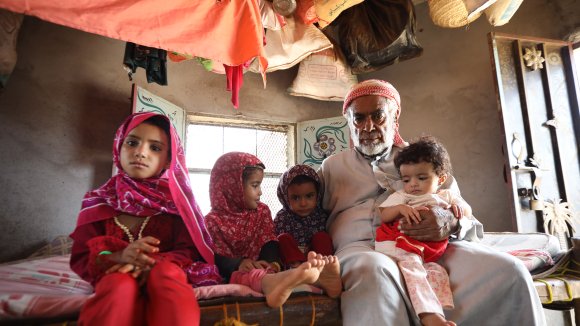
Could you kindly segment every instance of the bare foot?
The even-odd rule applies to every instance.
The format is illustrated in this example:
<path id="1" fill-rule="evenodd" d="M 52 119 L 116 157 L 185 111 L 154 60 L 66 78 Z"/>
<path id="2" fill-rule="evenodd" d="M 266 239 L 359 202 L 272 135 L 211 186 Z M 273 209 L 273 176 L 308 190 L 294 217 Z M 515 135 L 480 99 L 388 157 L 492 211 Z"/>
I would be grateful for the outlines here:
<path id="1" fill-rule="evenodd" d="M 324 259 L 326 263 L 322 271 L 318 280 L 315 285 L 320 286 L 326 293 L 329 297 L 334 298 L 340 296 L 343 287 L 341 278 L 340 273 L 340 264 L 338 258 L 335 256 L 323 256 L 319 254 L 315 254 L 314 252 L 309 252 L 308 255 L 309 259 L 311 255 L 316 255 L 316 258 L 320 259 Z"/>
<path id="2" fill-rule="evenodd" d="M 273 307 L 278 307 L 285 303 L 295 287 L 302 284 L 312 284 L 317 281 L 326 263 L 325 259 L 318 259 L 314 257 L 303 263 L 296 268 L 273 274 L 266 274 L 262 280 L 262 290 L 265 295 L 268 306 Z"/>
<path id="3" fill-rule="evenodd" d="M 439 314 L 435 313 L 423 313 L 419 315 L 421 322 L 422 325 L 427 326 L 457 326 L 454 322 L 446 320 L 444 317 Z"/>

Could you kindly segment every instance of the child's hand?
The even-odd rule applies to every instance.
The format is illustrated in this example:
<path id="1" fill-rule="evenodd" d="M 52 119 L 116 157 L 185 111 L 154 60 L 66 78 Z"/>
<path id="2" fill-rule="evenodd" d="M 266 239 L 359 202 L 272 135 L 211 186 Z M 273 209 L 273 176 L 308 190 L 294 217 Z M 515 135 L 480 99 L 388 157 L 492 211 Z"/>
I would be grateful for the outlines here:
<path id="1" fill-rule="evenodd" d="M 406 223 L 411 224 L 416 224 L 420 223 L 422 219 L 418 211 L 424 208 L 425 209 L 429 209 L 424 207 L 420 207 L 416 209 L 408 205 L 399 205 L 399 214 L 404 218 Z"/>
<path id="2" fill-rule="evenodd" d="M 243 259 L 238 269 L 240 271 L 250 271 L 254 269 L 265 269 L 269 267 L 268 263 L 264 261 L 256 261 L 249 259 Z"/>
<path id="3" fill-rule="evenodd" d="M 149 255 L 159 252 L 158 246 L 160 242 L 159 240 L 151 236 L 148 236 L 141 239 L 135 241 L 129 244 L 121 253 L 120 263 L 131 264 L 142 269 L 150 267 L 154 265 L 156 261 Z"/>
<path id="4" fill-rule="evenodd" d="M 256 268 L 265 269 L 272 268 L 272 265 L 268 262 L 263 260 L 260 260 L 255 262 L 259 267 Z"/>
<path id="5" fill-rule="evenodd" d="M 129 263 L 125 264 L 119 263 L 121 264 L 116 264 L 109 268 L 105 273 L 106 274 L 114 273 L 115 272 L 127 274 L 128 272 L 132 277 L 137 278 L 145 271 L 149 272 L 150 268 L 146 268 L 145 270 L 141 268 Z"/>
<path id="6" fill-rule="evenodd" d="M 464 215 L 464 213 L 461 207 L 455 204 L 451 204 L 453 205 L 450 205 L 452 211 L 454 215 L 457 219 L 461 219 Z"/>

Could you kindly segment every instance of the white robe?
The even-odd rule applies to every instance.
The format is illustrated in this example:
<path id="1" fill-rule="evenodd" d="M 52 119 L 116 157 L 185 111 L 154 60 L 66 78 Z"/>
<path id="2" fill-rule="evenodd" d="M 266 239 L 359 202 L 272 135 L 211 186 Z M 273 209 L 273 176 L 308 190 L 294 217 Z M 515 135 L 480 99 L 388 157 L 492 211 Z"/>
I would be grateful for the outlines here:
<path id="1" fill-rule="evenodd" d="M 408 297 L 396 263 L 386 255 L 374 251 L 375 230 L 380 221 L 377 208 L 391 192 L 383 190 L 379 185 L 369 161 L 354 149 L 330 156 L 323 163 L 319 171 L 323 184 L 324 194 L 323 207 L 330 212 L 327 226 L 341 264 L 341 273 L 345 288 L 341 298 L 341 308 L 344 325 L 420 325 Z M 477 244 L 473 241 L 451 241 L 446 252 L 438 262 L 449 272 L 455 308 L 445 312 L 447 318 L 462 326 L 499 325 L 546 325 L 542 307 L 531 277 L 522 262 L 511 256 Z M 483 236 L 483 226 L 474 218 L 460 220 L 461 226 L 460 239 L 477 240 Z M 392 176 L 397 174 L 391 157 L 377 164 L 385 175 Z M 444 184 L 449 189 L 460 191 L 452 177 Z"/>

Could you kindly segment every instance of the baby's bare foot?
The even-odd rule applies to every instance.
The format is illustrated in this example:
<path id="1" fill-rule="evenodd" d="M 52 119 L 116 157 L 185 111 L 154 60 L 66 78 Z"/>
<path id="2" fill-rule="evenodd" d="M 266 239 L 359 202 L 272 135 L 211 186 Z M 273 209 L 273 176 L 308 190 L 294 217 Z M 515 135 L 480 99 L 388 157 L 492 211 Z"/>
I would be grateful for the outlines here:
<path id="1" fill-rule="evenodd" d="M 341 278 L 340 273 L 340 264 L 338 258 L 335 256 L 323 256 L 317 253 L 316 257 L 319 259 L 324 259 L 326 263 L 321 273 L 317 283 L 326 293 L 329 297 L 334 298 L 340 296 L 343 287 Z"/>
<path id="2" fill-rule="evenodd" d="M 308 261 L 303 263 L 296 268 L 282 272 L 273 274 L 267 274 L 262 281 L 263 287 L 263 291 L 266 296 L 267 304 L 271 307 L 278 307 L 285 303 L 295 287 L 302 284 L 312 284 L 318 280 L 320 274 L 326 263 L 324 260 L 315 258 L 311 259 L 309 257 Z"/>

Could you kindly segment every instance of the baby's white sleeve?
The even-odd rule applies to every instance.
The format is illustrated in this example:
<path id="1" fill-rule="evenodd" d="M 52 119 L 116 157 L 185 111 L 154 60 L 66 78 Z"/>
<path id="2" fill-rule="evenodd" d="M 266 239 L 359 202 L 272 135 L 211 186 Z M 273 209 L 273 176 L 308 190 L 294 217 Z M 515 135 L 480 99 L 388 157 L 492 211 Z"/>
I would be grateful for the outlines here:
<path id="1" fill-rule="evenodd" d="M 405 200 L 404 195 L 397 191 L 389 196 L 384 202 L 379 205 L 379 207 L 389 207 L 397 205 L 404 204 Z"/>

